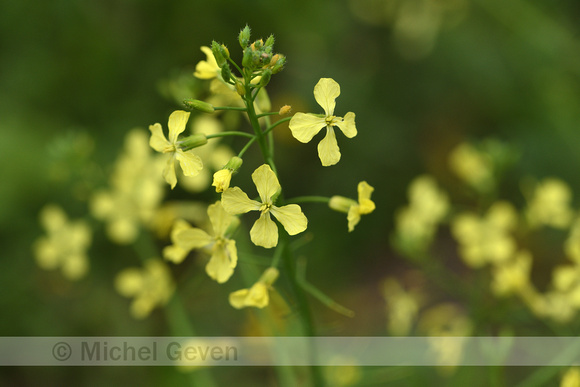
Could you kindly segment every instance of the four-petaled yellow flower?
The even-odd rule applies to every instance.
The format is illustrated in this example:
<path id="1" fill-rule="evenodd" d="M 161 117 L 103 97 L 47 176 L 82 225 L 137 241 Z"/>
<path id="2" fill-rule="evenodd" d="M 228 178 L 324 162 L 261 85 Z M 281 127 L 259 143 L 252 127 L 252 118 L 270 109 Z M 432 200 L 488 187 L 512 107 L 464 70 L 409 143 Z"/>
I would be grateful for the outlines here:
<path id="1" fill-rule="evenodd" d="M 274 205 L 274 201 L 281 189 L 279 182 L 275 174 L 272 170 L 269 165 L 265 164 L 256 169 L 252 174 L 252 178 L 259 194 L 261 202 L 252 200 L 238 187 L 230 188 L 223 192 L 222 197 L 222 204 L 225 210 L 232 214 L 240 214 L 255 210 L 262 212 L 259 218 L 255 223 L 250 231 L 250 236 L 252 241 L 255 245 L 270 248 L 276 246 L 278 241 L 278 228 L 270 216 L 270 212 L 279 221 L 290 235 L 294 235 L 304 231 L 307 227 L 307 217 L 303 214 L 299 205 L 293 204 L 278 207 Z"/>
<path id="2" fill-rule="evenodd" d="M 228 229 L 237 218 L 227 213 L 223 208 L 219 201 L 208 207 L 207 212 L 214 232 L 210 234 L 201 229 L 192 227 L 185 222 L 177 222 L 172 233 L 171 238 L 174 244 L 165 248 L 163 253 L 165 258 L 179 264 L 192 249 L 205 249 L 211 252 L 211 257 L 206 266 L 206 271 L 208 275 L 219 283 L 224 283 L 231 277 L 237 264 L 237 252 L 235 240 L 231 240 L 225 236 Z"/>
<path id="3" fill-rule="evenodd" d="M 182 110 L 177 110 L 170 115 L 168 123 L 169 131 L 169 141 L 163 134 L 162 126 L 158 123 L 150 126 L 149 128 L 151 132 L 150 146 L 158 152 L 171 154 L 163 172 L 163 177 L 173 190 L 177 182 L 175 167 L 175 161 L 179 161 L 181 167 L 185 176 L 196 176 L 204 166 L 200 157 L 194 154 L 192 150 L 183 151 L 178 140 L 178 135 L 184 131 L 189 117 L 190 113 Z"/>
<path id="4" fill-rule="evenodd" d="M 230 293 L 229 300 L 230 303 L 234 308 L 239 309 L 246 307 L 252 307 L 263 308 L 269 304 L 269 289 L 273 283 L 277 278 L 279 274 L 278 269 L 271 267 L 266 269 L 258 281 L 249 289 L 243 289 Z"/>
<path id="5" fill-rule="evenodd" d="M 352 199 L 339 196 L 332 196 L 329 202 L 329 207 L 334 210 L 341 212 L 347 213 L 348 227 L 349 232 L 353 231 L 355 226 L 359 223 L 362 215 L 372 213 L 376 207 L 374 202 L 370 198 L 374 188 L 365 181 L 361 181 L 357 186 L 358 194 L 358 202 Z"/>
<path id="6" fill-rule="evenodd" d="M 334 131 L 333 127 L 336 126 L 349 138 L 356 136 L 357 132 L 355 125 L 355 114 L 349 111 L 343 118 L 334 116 L 335 100 L 340 94 L 340 87 L 338 83 L 330 78 L 321 78 L 314 89 L 314 95 L 317 102 L 325 111 L 324 116 L 307 113 L 296 113 L 292 118 L 289 124 L 289 127 L 294 137 L 299 141 L 305 143 L 309 142 L 322 128 L 326 127 L 326 137 L 318 144 L 318 152 L 323 166 L 331 166 L 339 162 L 341 156 Z"/>

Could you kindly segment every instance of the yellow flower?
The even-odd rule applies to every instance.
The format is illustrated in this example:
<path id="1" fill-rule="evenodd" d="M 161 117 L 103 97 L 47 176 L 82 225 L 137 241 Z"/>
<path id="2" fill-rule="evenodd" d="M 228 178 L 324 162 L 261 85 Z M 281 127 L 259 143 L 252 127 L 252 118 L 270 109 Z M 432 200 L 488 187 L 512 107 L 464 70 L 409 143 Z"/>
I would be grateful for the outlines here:
<path id="1" fill-rule="evenodd" d="M 179 161 L 182 170 L 185 176 L 196 176 L 204 166 L 200 157 L 193 153 L 192 150 L 184 151 L 180 148 L 181 144 L 178 140 L 178 135 L 184 131 L 190 114 L 191 113 L 179 110 L 174 112 L 170 115 L 168 124 L 169 130 L 169 140 L 164 136 L 162 128 L 159 123 L 150 126 L 151 135 L 150 142 L 150 146 L 158 152 L 171 154 L 162 175 L 173 190 L 177 182 L 175 167 L 175 161 Z"/>
<path id="2" fill-rule="evenodd" d="M 494 267 L 492 272 L 493 278 L 491 285 L 491 289 L 494 294 L 498 296 L 506 296 L 510 294 L 525 292 L 530 284 L 530 274 L 532 262 L 532 257 L 530 253 L 526 251 L 519 251 L 513 258 Z"/>
<path id="3" fill-rule="evenodd" d="M 34 250 L 37 262 L 40 267 L 47 270 L 54 269 L 61 266 L 64 275 L 71 280 L 75 280 L 79 279 L 85 275 L 88 269 L 88 264 L 87 251 L 91 242 L 91 234 L 89 226 L 83 221 L 69 222 L 66 215 L 62 209 L 55 205 L 47 205 L 41 210 L 40 217 L 41 223 L 49 235 L 39 238 L 34 245 Z"/>
<path id="4" fill-rule="evenodd" d="M 406 291 L 397 279 L 390 277 L 384 280 L 382 286 L 382 294 L 386 302 L 387 316 L 387 330 L 390 335 L 395 336 L 405 336 L 409 335 L 418 315 L 421 305 L 421 296 L 415 291 Z"/>
<path id="5" fill-rule="evenodd" d="M 153 154 L 148 144 L 149 140 L 148 133 L 142 129 L 133 129 L 125 136 L 124 150 L 117 160 L 112 174 L 110 178 L 110 189 L 104 189 L 95 193 L 90 200 L 90 207 L 92 215 L 96 218 L 106 222 L 106 231 L 110 239 L 116 243 L 123 244 L 129 244 L 135 241 L 139 234 L 140 225 L 151 226 L 164 194 L 162 177 L 163 164 L 162 155 Z"/>
<path id="6" fill-rule="evenodd" d="M 355 125 L 355 114 L 349 111 L 343 118 L 334 116 L 335 100 L 340 94 L 340 87 L 338 83 L 330 78 L 321 78 L 314 89 L 314 95 L 317 102 L 325 111 L 324 116 L 307 113 L 296 113 L 292 118 L 289 124 L 289 127 L 294 137 L 300 142 L 305 143 L 309 142 L 322 128 L 326 127 L 326 137 L 318 144 L 318 152 L 323 166 L 331 166 L 339 162 L 341 156 L 334 131 L 333 127 L 336 126 L 349 138 L 356 136 L 357 132 Z"/>
<path id="7" fill-rule="evenodd" d="M 269 304 L 269 295 L 268 290 L 279 275 L 278 269 L 271 267 L 266 269 L 258 281 L 249 289 L 243 289 L 230 293 L 229 300 L 230 303 L 234 308 L 239 309 L 252 306 L 252 307 L 263 308 Z"/>
<path id="8" fill-rule="evenodd" d="M 230 239 L 225 236 L 227 230 L 237 218 L 228 214 L 223 208 L 219 201 L 207 207 L 207 211 L 213 230 L 212 236 L 200 228 L 193 228 L 183 221 L 177 223 L 172 232 L 171 238 L 174 244 L 173 246 L 169 246 L 164 249 L 164 258 L 179 264 L 192 249 L 206 249 L 210 251 L 211 257 L 206 266 L 206 271 L 208 275 L 219 283 L 224 283 L 230 278 L 237 264 L 237 251 L 235 241 Z"/>
<path id="9" fill-rule="evenodd" d="M 275 174 L 272 170 L 269 165 L 265 164 L 256 169 L 252 175 L 252 178 L 259 194 L 261 202 L 252 200 L 238 187 L 230 188 L 223 192 L 222 197 L 222 204 L 225 210 L 232 214 L 240 214 L 255 210 L 262 212 L 259 218 L 255 223 L 250 231 L 250 236 L 252 241 L 255 245 L 270 248 L 276 246 L 278 241 L 278 228 L 270 216 L 270 212 L 281 223 L 289 235 L 294 235 L 304 231 L 307 227 L 307 217 L 303 214 L 299 205 L 293 204 L 278 207 L 274 205 L 274 200 L 281 189 L 279 182 Z"/>
<path id="10" fill-rule="evenodd" d="M 570 206 L 572 196 L 572 192 L 568 185 L 562 180 L 554 178 L 547 178 L 538 184 L 529 203 L 527 214 L 528 220 L 532 226 L 537 226 L 542 224 L 561 229 L 568 227 L 572 219 L 574 212 Z"/>
<path id="11" fill-rule="evenodd" d="M 198 62 L 195 69 L 194 76 L 200 79 L 209 79 L 216 78 L 221 71 L 221 68 L 217 64 L 217 62 L 212 52 L 211 48 L 202 45 L 201 50 L 206 56 L 208 60 Z"/>
<path id="12" fill-rule="evenodd" d="M 477 189 L 483 191 L 489 190 L 493 184 L 493 164 L 491 159 L 488 154 L 481 152 L 471 145 L 467 143 L 461 143 L 453 149 L 449 157 L 449 163 L 451 168 L 456 175 L 468 184 Z"/>
<path id="13" fill-rule="evenodd" d="M 488 262 L 498 264 L 507 260 L 512 257 L 516 250 L 516 244 L 512 236 L 508 235 L 515 228 L 517 220 L 517 214 L 511 203 L 500 201 L 493 204 L 488 211 L 485 217 L 481 218 L 474 214 L 470 213 L 466 213 L 460 214 L 453 219 L 451 226 L 452 233 L 459 243 L 461 255 L 465 262 L 470 266 L 476 268 L 483 266 Z"/>
<path id="14" fill-rule="evenodd" d="M 580 368 L 576 367 L 570 367 L 563 376 L 560 383 L 560 387 L 580 387 Z"/>
<path id="15" fill-rule="evenodd" d="M 237 171 L 242 165 L 243 161 L 240 157 L 234 156 L 228 162 L 222 169 L 214 173 L 214 177 L 212 185 L 216 187 L 216 192 L 220 193 L 228 189 L 230 184 L 231 178 L 233 173 Z"/>
<path id="16" fill-rule="evenodd" d="M 365 181 L 361 181 L 357 186 L 358 194 L 358 202 L 351 199 L 340 196 L 332 196 L 329 202 L 329 207 L 334 210 L 347 213 L 348 227 L 349 232 L 353 231 L 355 226 L 360 222 L 361 215 L 368 214 L 374 211 L 375 207 L 375 203 L 370 198 L 374 188 Z"/>
<path id="17" fill-rule="evenodd" d="M 126 269 L 119 273 L 115 280 L 115 287 L 120 294 L 126 297 L 134 297 L 130 310 L 133 317 L 139 319 L 147 317 L 155 306 L 167 303 L 174 291 L 174 286 L 169 269 L 161 260 L 155 259 L 150 259 L 145 262 L 145 266 L 143 269 L 131 268 Z"/>

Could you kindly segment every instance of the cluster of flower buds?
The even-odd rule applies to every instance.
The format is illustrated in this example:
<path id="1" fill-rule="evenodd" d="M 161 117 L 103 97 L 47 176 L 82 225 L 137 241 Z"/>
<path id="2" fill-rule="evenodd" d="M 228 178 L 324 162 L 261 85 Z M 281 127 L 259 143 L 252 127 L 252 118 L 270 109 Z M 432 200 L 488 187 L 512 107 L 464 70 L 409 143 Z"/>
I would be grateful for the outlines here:
<path id="1" fill-rule="evenodd" d="M 247 25 L 240 33 L 238 39 L 243 51 L 242 65 L 249 73 L 259 72 L 262 77 L 261 83 L 267 84 L 271 75 L 281 71 L 286 61 L 285 55 L 273 53 L 274 36 L 270 35 L 265 42 L 261 39 L 257 40 L 250 44 L 250 29 Z"/>

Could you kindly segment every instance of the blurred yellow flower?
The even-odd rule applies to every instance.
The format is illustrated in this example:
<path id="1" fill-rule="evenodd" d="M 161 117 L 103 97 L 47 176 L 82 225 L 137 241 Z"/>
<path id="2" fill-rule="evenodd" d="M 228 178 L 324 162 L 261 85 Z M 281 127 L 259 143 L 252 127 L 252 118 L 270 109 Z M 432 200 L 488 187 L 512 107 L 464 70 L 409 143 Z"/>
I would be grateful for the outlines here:
<path id="1" fill-rule="evenodd" d="M 299 141 L 305 143 L 309 142 L 322 128 L 326 127 L 326 137 L 318 144 L 318 152 L 323 166 L 330 166 L 336 164 L 340 160 L 341 156 L 333 127 L 337 126 L 349 139 L 357 135 L 357 130 L 355 126 L 355 114 L 351 112 L 347 113 L 344 118 L 334 116 L 335 100 L 340 94 L 340 87 L 338 83 L 330 78 L 321 78 L 314 89 L 314 95 L 317 102 L 325 111 L 324 116 L 307 113 L 296 113 L 292 118 L 289 124 L 289 127 L 294 137 Z"/>
<path id="2" fill-rule="evenodd" d="M 43 269 L 50 270 L 60 267 L 65 277 L 71 280 L 77 280 L 83 277 L 88 270 L 88 262 L 87 251 L 91 243 L 91 231 L 87 223 L 81 220 L 75 221 L 69 221 L 64 211 L 59 207 L 52 204 L 48 204 L 40 211 L 40 222 L 48 235 L 38 238 L 33 246 L 34 251 L 37 264 Z"/>
<path id="3" fill-rule="evenodd" d="M 174 291 L 174 284 L 168 267 L 160 259 L 150 259 L 145 262 L 143 269 L 133 268 L 129 268 L 122 271 L 116 276 L 115 283 L 116 290 L 123 296 L 135 298 L 132 303 L 130 309 L 131 315 L 137 319 L 142 319 L 147 317 L 156 306 L 163 306 L 168 302 Z"/>
<path id="4" fill-rule="evenodd" d="M 532 263 L 532 255 L 527 251 L 519 251 L 512 258 L 493 267 L 492 272 L 492 276 L 491 291 L 497 296 L 506 296 L 512 294 L 520 294 L 527 291 L 530 284 L 530 275 Z"/>
<path id="5" fill-rule="evenodd" d="M 409 186 L 408 193 L 409 205 L 397 211 L 396 216 L 396 238 L 401 247 L 406 250 L 423 250 L 428 246 L 432 239 L 438 225 L 448 213 L 449 209 L 449 200 L 447 194 L 439 188 L 436 181 L 432 176 L 427 175 L 423 175 L 414 179 Z"/>
<path id="6" fill-rule="evenodd" d="M 212 52 L 211 48 L 203 45 L 200 49 L 206 56 L 206 60 L 198 62 L 195 69 L 194 76 L 200 79 L 204 79 L 205 80 L 215 78 L 220 74 L 221 68 L 217 64 L 217 62 Z"/>
<path id="7" fill-rule="evenodd" d="M 303 214 L 299 205 L 293 204 L 278 207 L 274 205 L 275 199 L 281 189 L 278 179 L 268 164 L 264 164 L 253 171 L 252 178 L 259 194 L 261 202 L 252 200 L 238 187 L 230 188 L 223 192 L 222 197 L 222 205 L 227 212 L 234 215 L 256 210 L 261 212 L 259 219 L 254 224 L 250 232 L 251 241 L 258 246 L 269 248 L 276 246 L 278 241 L 278 228 L 270 216 L 270 213 L 281 223 L 289 235 L 294 235 L 304 231 L 307 227 L 307 217 Z"/>
<path id="8" fill-rule="evenodd" d="M 252 307 L 263 308 L 269 304 L 269 289 L 274 282 L 278 277 L 279 273 L 277 269 L 271 266 L 270 268 L 266 269 L 258 281 L 249 289 L 243 289 L 230 293 L 229 298 L 229 302 L 234 308 L 239 309 L 246 307 Z"/>
<path id="9" fill-rule="evenodd" d="M 177 182 L 175 167 L 175 161 L 178 161 L 185 176 L 196 176 L 203 167 L 202 159 L 191 150 L 185 151 L 181 150 L 181 145 L 178 139 L 178 135 L 182 133 L 185 129 L 187 121 L 191 113 L 180 110 L 176 110 L 170 115 L 168 123 L 169 133 L 169 141 L 164 135 L 161 125 L 157 123 L 149 127 L 151 133 L 150 146 L 158 152 L 170 154 L 166 166 L 163 172 L 163 177 L 173 190 Z"/>
<path id="10" fill-rule="evenodd" d="M 452 150 L 449 157 L 449 163 L 452 170 L 458 177 L 474 188 L 480 191 L 487 191 L 492 188 L 493 182 L 493 166 L 491 158 L 485 153 L 479 151 L 474 147 L 467 143 L 461 143 Z"/>
<path id="11" fill-rule="evenodd" d="M 512 257 L 516 250 L 516 242 L 510 234 L 514 229 L 517 223 L 517 213 L 510 203 L 503 201 L 498 201 L 490 207 L 485 217 L 481 218 L 477 215 L 472 213 L 463 213 L 458 215 L 452 220 L 451 229 L 453 236 L 458 240 L 460 253 L 465 263 L 474 268 L 481 267 L 487 263 L 493 263 L 497 264 L 505 261 Z"/>
<path id="12" fill-rule="evenodd" d="M 410 334 L 419 312 L 421 300 L 419 294 L 404 289 L 397 279 L 390 277 L 384 280 L 382 284 L 382 295 L 386 302 L 387 320 L 387 332 L 393 336 L 406 336 Z"/>
<path id="13" fill-rule="evenodd" d="M 574 214 L 574 212 L 570 205 L 572 198 L 572 192 L 568 185 L 564 181 L 554 178 L 548 178 L 538 183 L 528 203 L 528 208 L 526 213 L 528 221 L 533 228 L 542 225 L 563 229 L 569 226 Z"/>
<path id="14" fill-rule="evenodd" d="M 570 367 L 563 376 L 560 383 L 560 387 L 580 387 L 580 368 L 578 367 Z"/>
<path id="15" fill-rule="evenodd" d="M 90 200 L 90 210 L 94 217 L 107 223 L 106 230 L 107 234 L 112 241 L 121 244 L 129 244 L 136 240 L 141 225 L 148 227 L 152 224 L 164 194 L 161 172 L 163 168 L 163 160 L 159 157 L 154 157 L 148 143 L 148 137 L 147 132 L 141 129 L 133 129 L 126 135 L 123 153 L 119 156 L 110 179 L 110 189 L 97 191 Z"/>
<path id="16" fill-rule="evenodd" d="M 220 201 L 208 206 L 207 211 L 212 228 L 212 232 L 208 233 L 201 229 L 191 227 L 185 221 L 177 222 L 171 235 L 173 245 L 165 248 L 163 253 L 165 258 L 179 264 L 192 249 L 204 249 L 210 251 L 211 257 L 206 266 L 206 271 L 208 275 L 219 283 L 224 283 L 230 278 L 237 264 L 237 252 L 235 240 L 230 239 L 225 235 L 231 225 L 237 221 L 236 217 L 229 214 L 224 210 Z"/>
<path id="17" fill-rule="evenodd" d="M 358 196 L 358 202 L 352 199 L 339 196 L 334 196 L 330 198 L 329 205 L 330 208 L 336 211 L 347 213 L 348 229 L 349 232 L 353 231 L 355 227 L 360 221 L 362 215 L 368 214 L 374 211 L 376 207 L 374 202 L 370 198 L 374 188 L 365 181 L 361 181 L 357 186 Z"/>

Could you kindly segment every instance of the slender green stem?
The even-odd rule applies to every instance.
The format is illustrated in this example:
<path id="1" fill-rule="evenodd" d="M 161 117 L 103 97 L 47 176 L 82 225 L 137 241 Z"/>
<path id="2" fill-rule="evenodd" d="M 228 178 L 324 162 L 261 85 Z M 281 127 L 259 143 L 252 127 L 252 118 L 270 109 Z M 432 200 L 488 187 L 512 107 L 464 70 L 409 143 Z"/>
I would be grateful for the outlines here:
<path id="1" fill-rule="evenodd" d="M 257 137 L 254 136 L 242 149 L 238 154 L 238 157 L 242 158 L 244 154 L 255 141 L 256 141 Z"/>
<path id="2" fill-rule="evenodd" d="M 246 111 L 248 110 L 244 107 L 239 107 L 225 106 L 223 107 L 214 107 L 214 110 L 222 110 L 239 111 Z"/>
<path id="3" fill-rule="evenodd" d="M 326 204 L 330 202 L 330 198 L 326 197 L 318 196 L 301 196 L 293 198 L 287 200 L 287 202 L 292 203 L 304 203 L 308 202 L 317 203 L 324 203 Z"/>
<path id="4" fill-rule="evenodd" d="M 208 139 L 217 138 L 231 136 L 239 136 L 253 139 L 256 136 L 254 134 L 238 131 L 227 131 L 223 132 L 206 135 L 207 140 Z"/>
<path id="5" fill-rule="evenodd" d="M 263 117 L 275 115 L 279 115 L 279 112 L 265 112 L 267 113 L 262 113 L 257 115 L 257 118 L 261 118 Z"/>
<path id="6" fill-rule="evenodd" d="M 288 117 L 281 119 L 276 122 L 268 127 L 266 128 L 268 129 L 264 130 L 263 134 L 267 134 L 271 132 L 275 127 L 285 122 L 290 121 L 292 117 Z"/>

